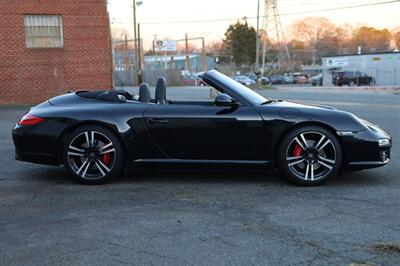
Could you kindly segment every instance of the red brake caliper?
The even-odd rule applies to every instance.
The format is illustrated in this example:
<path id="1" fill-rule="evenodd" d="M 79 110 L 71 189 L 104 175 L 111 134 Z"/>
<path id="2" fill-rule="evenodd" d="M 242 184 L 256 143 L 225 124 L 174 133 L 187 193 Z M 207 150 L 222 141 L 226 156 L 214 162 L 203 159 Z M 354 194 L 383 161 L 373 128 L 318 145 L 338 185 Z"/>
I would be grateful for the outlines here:
<path id="1" fill-rule="evenodd" d="M 296 144 L 295 148 L 293 150 L 292 155 L 295 157 L 297 157 L 301 155 L 303 151 L 303 150 L 299 144 Z"/>
<path id="2" fill-rule="evenodd" d="M 102 160 L 105 165 L 108 165 L 110 162 L 110 154 L 108 153 L 104 154 L 103 153 L 103 157 Z"/>

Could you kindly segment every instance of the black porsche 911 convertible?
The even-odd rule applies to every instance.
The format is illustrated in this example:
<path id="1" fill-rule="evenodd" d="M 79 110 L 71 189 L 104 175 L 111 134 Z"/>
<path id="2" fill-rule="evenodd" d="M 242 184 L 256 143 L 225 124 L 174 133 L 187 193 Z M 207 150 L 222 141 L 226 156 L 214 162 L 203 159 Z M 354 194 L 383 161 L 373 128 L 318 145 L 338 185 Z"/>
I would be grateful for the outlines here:
<path id="1" fill-rule="evenodd" d="M 263 165 L 279 168 L 286 178 L 300 185 L 316 185 L 321 184 L 339 172 L 351 171 L 382 166 L 390 162 L 390 150 L 392 141 L 390 135 L 378 127 L 349 113 L 328 107 L 299 104 L 280 100 L 267 99 L 230 78 L 214 70 L 202 74 L 201 79 L 220 92 L 213 101 L 167 101 L 165 79 L 159 78 L 154 100 L 146 83 L 139 87 L 139 95 L 133 95 L 121 90 L 97 91 L 78 91 L 55 97 L 31 109 L 18 123 L 13 130 L 13 138 L 16 150 L 16 159 L 30 162 L 53 165 L 63 164 L 78 181 L 89 184 L 100 184 L 118 176 L 125 168 L 151 164 L 156 167 L 168 164 L 211 164 L 230 165 L 234 164 Z"/>

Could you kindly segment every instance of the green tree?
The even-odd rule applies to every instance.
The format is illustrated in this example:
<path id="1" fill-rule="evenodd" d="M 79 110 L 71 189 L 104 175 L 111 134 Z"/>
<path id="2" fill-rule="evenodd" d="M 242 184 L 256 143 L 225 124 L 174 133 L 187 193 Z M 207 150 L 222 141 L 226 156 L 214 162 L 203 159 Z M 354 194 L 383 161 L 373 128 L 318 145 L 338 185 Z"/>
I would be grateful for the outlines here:
<path id="1" fill-rule="evenodd" d="M 251 26 L 249 26 L 246 20 L 242 20 L 230 25 L 225 33 L 225 38 L 223 41 L 225 47 L 229 52 L 233 59 L 236 65 L 245 64 L 249 65 L 253 63 L 255 59 L 256 41 L 256 33 L 255 29 Z"/>

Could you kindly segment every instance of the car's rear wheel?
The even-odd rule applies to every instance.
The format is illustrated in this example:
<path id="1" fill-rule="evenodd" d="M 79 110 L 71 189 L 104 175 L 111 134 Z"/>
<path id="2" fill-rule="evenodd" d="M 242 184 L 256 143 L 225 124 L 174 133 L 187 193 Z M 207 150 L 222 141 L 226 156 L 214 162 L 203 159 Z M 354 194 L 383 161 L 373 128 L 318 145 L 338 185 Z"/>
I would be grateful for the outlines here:
<path id="1" fill-rule="evenodd" d="M 88 125 L 76 129 L 66 139 L 63 151 L 64 163 L 67 170 L 71 172 L 74 178 L 81 183 L 90 184 L 99 184 L 104 183 L 117 176 L 121 173 L 124 165 L 124 156 L 122 146 L 118 138 L 108 129 L 95 125 Z"/>
<path id="2" fill-rule="evenodd" d="M 324 128 L 316 126 L 308 126 L 306 127 L 297 129 L 289 133 L 284 139 L 280 146 L 278 157 L 279 166 L 285 178 L 297 184 L 309 186 L 315 185 L 319 185 L 325 182 L 330 178 L 339 172 L 342 160 L 342 153 L 340 144 L 335 135 Z"/>

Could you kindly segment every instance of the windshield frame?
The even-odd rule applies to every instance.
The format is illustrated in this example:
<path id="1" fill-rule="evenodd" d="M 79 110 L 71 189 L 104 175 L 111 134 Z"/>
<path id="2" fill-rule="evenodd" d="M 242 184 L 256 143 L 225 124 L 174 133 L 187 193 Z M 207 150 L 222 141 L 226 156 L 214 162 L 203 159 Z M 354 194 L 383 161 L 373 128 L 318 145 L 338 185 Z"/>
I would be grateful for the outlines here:
<path id="1" fill-rule="evenodd" d="M 244 104 L 252 106 L 259 106 L 272 100 L 261 95 L 255 91 L 243 85 L 232 78 L 221 73 L 215 70 L 210 70 L 212 71 L 205 72 L 201 77 L 205 82 L 217 90 L 230 96 L 235 100 Z"/>

